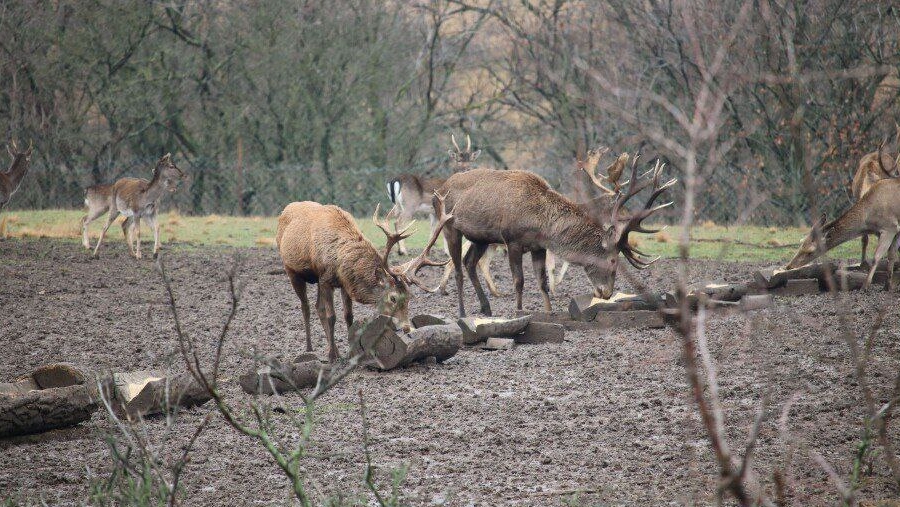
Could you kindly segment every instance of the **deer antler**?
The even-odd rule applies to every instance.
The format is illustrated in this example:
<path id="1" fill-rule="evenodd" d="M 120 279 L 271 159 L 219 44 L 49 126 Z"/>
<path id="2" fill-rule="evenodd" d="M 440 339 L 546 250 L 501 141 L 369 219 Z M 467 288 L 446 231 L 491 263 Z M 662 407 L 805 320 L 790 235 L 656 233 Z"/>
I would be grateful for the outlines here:
<path id="1" fill-rule="evenodd" d="M 462 151 L 455 140 L 455 138 L 454 134 L 451 133 L 451 141 L 453 145 L 457 151 L 457 153 L 460 153 Z"/>
<path id="2" fill-rule="evenodd" d="M 427 287 L 421 280 L 416 277 L 416 273 L 423 267 L 428 266 L 445 266 L 451 259 L 441 262 L 433 261 L 428 257 L 432 247 L 437 240 L 445 224 L 453 218 L 452 209 L 449 213 L 445 211 L 444 202 L 448 194 L 441 196 L 435 190 L 433 194 L 438 203 L 438 209 L 436 215 L 440 217 L 437 223 L 433 229 L 429 240 L 422 252 L 415 258 L 403 264 L 391 268 L 391 272 L 396 276 L 401 278 L 408 284 L 414 284 L 429 292 L 436 292 L 438 287 L 432 288 Z"/>
<path id="3" fill-rule="evenodd" d="M 467 133 L 466 138 L 467 145 L 466 152 L 470 152 L 471 150 L 471 142 L 470 137 Z"/>
<path id="4" fill-rule="evenodd" d="M 638 269 L 645 269 L 660 258 L 647 259 L 647 254 L 628 243 L 628 236 L 629 232 L 648 233 L 655 233 L 661 229 L 647 229 L 642 225 L 642 221 L 662 209 L 672 205 L 673 201 L 653 206 L 655 200 L 667 189 L 675 184 L 678 179 L 672 178 L 660 186 L 659 179 L 665 165 L 657 159 L 651 172 L 644 174 L 650 174 L 649 178 L 638 184 L 637 166 L 638 154 L 632 165 L 632 173 L 629 187 L 627 193 L 618 195 L 612 211 L 612 227 L 616 227 L 617 243 L 617 248 L 631 265 Z M 626 202 L 632 197 L 652 184 L 653 191 L 640 211 L 635 211 L 623 225 L 618 224 L 617 217 Z"/>
<path id="5" fill-rule="evenodd" d="M 880 144 L 878 148 L 877 155 L 878 165 L 885 177 L 892 177 L 892 175 L 885 167 L 883 163 L 883 150 L 885 143 L 886 145 L 887 138 L 884 138 Z"/>
<path id="6" fill-rule="evenodd" d="M 391 272 L 391 269 L 388 263 L 390 252 L 394 245 L 411 236 L 413 232 L 406 233 L 414 223 L 413 220 L 399 231 L 390 232 L 387 222 L 383 222 L 378 219 L 378 215 L 380 208 L 380 203 L 378 203 L 372 218 L 373 223 L 383 231 L 387 238 L 384 252 L 382 258 L 382 265 L 386 271 Z M 396 216 L 396 207 L 393 207 L 390 212 L 386 215 L 386 220 L 392 216 Z"/>
<path id="7" fill-rule="evenodd" d="M 586 173 L 591 180 L 593 184 L 606 194 L 615 196 L 616 192 L 602 184 L 604 179 L 603 175 L 595 175 L 595 168 L 601 157 L 607 153 L 610 149 L 607 147 L 601 147 L 596 149 L 592 149 L 587 152 L 586 159 L 584 162 L 576 158 L 576 164 L 578 168 Z"/>

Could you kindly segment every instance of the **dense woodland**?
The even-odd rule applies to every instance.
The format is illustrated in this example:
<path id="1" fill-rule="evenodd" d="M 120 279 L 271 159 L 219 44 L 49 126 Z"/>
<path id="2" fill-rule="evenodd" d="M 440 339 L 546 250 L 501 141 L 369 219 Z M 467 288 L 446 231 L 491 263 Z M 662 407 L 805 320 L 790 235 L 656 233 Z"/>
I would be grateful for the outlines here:
<path id="1" fill-rule="evenodd" d="M 386 200 L 384 181 L 391 174 L 406 171 L 446 172 L 450 133 L 469 135 L 484 152 L 481 165 L 536 170 L 564 191 L 578 179 L 572 159 L 596 144 L 666 159 L 676 174 L 695 161 L 698 169 L 697 217 L 722 222 L 803 223 L 814 208 L 839 209 L 849 204 L 846 185 L 860 157 L 894 133 L 900 87 L 900 10 L 893 1 L 810 0 L 806 1 L 457 0 L 423 1 L 331 0 L 149 2 L 141 0 L 29 1 L 0 2 L 0 107 L 5 139 L 34 140 L 36 150 L 29 179 L 11 205 L 18 208 L 80 206 L 83 186 L 125 175 L 147 175 L 150 163 L 168 150 L 190 175 L 188 188 L 178 193 L 174 205 L 189 213 L 276 213 L 286 201 L 310 199 L 340 203 L 358 213 L 369 213 L 376 199 Z"/>

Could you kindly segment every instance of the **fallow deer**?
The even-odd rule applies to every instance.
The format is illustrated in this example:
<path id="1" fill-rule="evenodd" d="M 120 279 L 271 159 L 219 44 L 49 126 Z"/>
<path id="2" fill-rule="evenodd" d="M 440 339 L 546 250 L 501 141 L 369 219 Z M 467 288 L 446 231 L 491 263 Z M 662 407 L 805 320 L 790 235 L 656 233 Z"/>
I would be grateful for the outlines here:
<path id="1" fill-rule="evenodd" d="M 809 234 L 805 237 L 793 259 L 786 265 L 785 269 L 793 269 L 808 264 L 842 243 L 866 234 L 876 234 L 878 241 L 874 255 L 874 261 L 869 270 L 865 288 L 870 285 L 880 260 L 888 253 L 889 264 L 887 273 L 892 273 L 897 254 L 896 245 L 900 231 L 900 178 L 886 178 L 875 182 L 867 192 L 848 210 L 835 220 L 828 222 L 824 214 L 814 225 Z M 886 286 L 889 291 L 892 287 L 892 276 L 889 276 Z"/>
<path id="2" fill-rule="evenodd" d="M 629 154 L 624 152 L 606 168 L 606 175 L 596 173 L 596 168 L 604 155 L 609 152 L 609 148 L 605 147 L 588 150 L 585 160 L 575 159 L 576 170 L 585 172 L 593 184 L 601 190 L 601 195 L 587 199 L 579 192 L 580 199 L 570 193 L 566 196 L 571 200 L 576 201 L 578 206 L 597 221 L 608 226 L 610 222 L 610 216 L 615 200 L 616 195 L 620 192 L 622 183 L 627 185 L 628 181 L 620 183 L 619 181 L 629 159 Z M 561 283 L 569 267 L 568 261 L 563 260 L 558 273 L 556 273 L 556 256 L 549 250 L 547 256 L 547 268 L 551 295 L 555 294 L 557 285 Z M 620 210 L 620 219 L 628 219 L 627 210 Z M 607 181 L 613 184 L 615 190 L 607 188 L 602 182 Z"/>
<path id="3" fill-rule="evenodd" d="M 892 154 L 900 150 L 900 125 L 895 124 L 896 132 L 895 138 L 893 143 L 886 152 L 884 151 L 886 140 L 880 144 L 877 151 L 866 154 L 861 159 L 850 185 L 850 192 L 852 200 L 856 202 L 869 190 L 874 183 L 882 179 L 900 176 L 900 155 L 892 159 Z M 861 264 L 865 264 L 868 244 L 868 235 L 864 233 L 861 237 Z"/>
<path id="4" fill-rule="evenodd" d="M 435 220 L 431 204 L 432 193 L 443 185 L 447 178 L 422 176 L 408 173 L 404 173 L 388 182 L 388 193 L 391 201 L 400 211 L 394 223 L 395 231 L 398 221 L 409 222 L 418 212 L 427 212 L 433 227 Z M 471 169 L 473 162 L 480 156 L 481 150 L 472 151 L 470 136 L 466 136 L 467 146 L 465 150 L 461 149 L 455 140 L 455 136 L 451 134 L 451 140 L 453 147 L 448 150 L 454 173 L 461 172 Z M 493 279 L 490 270 L 490 264 L 496 248 L 492 246 L 479 263 L 478 266 L 492 296 L 497 297 L 502 295 Z M 439 288 L 441 294 L 448 294 L 446 289 L 452 270 L 452 265 L 448 263 L 445 267 Z M 398 252 L 404 256 L 408 252 L 403 241 L 398 244 Z M 466 242 L 463 248 L 467 250 L 470 245 Z"/>
<path id="5" fill-rule="evenodd" d="M 442 196 L 434 195 L 442 217 L 433 229 L 426 247 L 419 256 L 399 266 L 389 266 L 389 257 L 392 247 L 407 236 L 411 223 L 399 231 L 390 232 L 388 224 L 379 220 L 377 206 L 372 220 L 384 233 L 387 239 L 384 253 L 379 253 L 374 246 L 362 233 L 349 213 L 334 205 L 324 205 L 310 201 L 290 203 L 279 216 L 276 240 L 286 273 L 301 303 L 306 335 L 306 351 L 312 351 L 309 304 L 306 284 L 317 284 L 318 291 L 316 309 L 327 338 L 329 361 L 335 361 L 339 355 L 334 339 L 335 317 L 333 295 L 335 289 L 341 288 L 345 321 L 349 329 L 353 322 L 352 302 L 375 305 L 379 313 L 394 318 L 406 332 L 411 328 L 408 313 L 409 287 L 412 283 L 432 292 L 415 275 L 423 266 L 441 266 L 447 263 L 433 261 L 427 257 L 444 224 L 454 216 L 444 210 Z"/>
<path id="6" fill-rule="evenodd" d="M 140 220 L 145 219 L 154 232 L 154 242 L 153 253 L 154 259 L 159 253 L 159 224 L 157 220 L 158 202 L 166 191 L 173 193 L 177 190 L 178 183 L 186 176 L 172 161 L 169 152 L 156 163 L 151 181 L 140 178 L 122 178 L 111 184 L 104 184 L 88 187 L 85 191 L 85 204 L 89 211 L 82 221 L 83 247 L 90 249 L 88 225 L 105 213 L 109 214 L 107 220 L 94 249 L 93 256 L 97 257 L 100 246 L 109 227 L 120 213 L 126 217 L 122 226 L 130 254 L 141 259 L 140 240 Z"/>
<path id="7" fill-rule="evenodd" d="M 642 226 L 642 221 L 672 203 L 653 206 L 655 201 L 675 180 L 659 185 L 662 167 L 659 163 L 649 172 L 653 175 L 638 185 L 636 157 L 628 192 L 618 194 L 610 216 L 610 226 L 597 221 L 577 205 L 552 189 L 543 178 L 526 171 L 473 170 L 451 176 L 439 192 L 450 193 L 446 204 L 453 208 L 454 220 L 446 225 L 444 233 L 455 266 L 460 316 L 465 316 L 461 244 L 463 236 L 473 243 L 465 257 L 465 265 L 479 300 L 482 314 L 491 315 L 490 304 L 478 280 L 475 265 L 490 243 L 506 243 L 516 292 L 516 307 L 521 310 L 524 279 L 522 268 L 522 253 L 531 252 L 533 265 L 543 299 L 545 310 L 551 310 L 545 260 L 548 248 L 567 261 L 584 267 L 598 297 L 608 298 L 613 294 L 620 252 L 635 268 L 644 269 L 655 261 L 646 259 L 645 254 L 627 243 L 630 232 L 653 233 Z M 651 185 L 653 189 L 643 208 L 632 213 L 627 221 L 617 219 L 625 211 L 624 204 L 636 194 Z M 441 216 L 436 202 L 436 213 Z"/>
<path id="8" fill-rule="evenodd" d="M 25 151 L 20 151 L 15 142 L 11 141 L 10 145 L 7 146 L 7 150 L 12 158 L 12 162 L 9 168 L 6 172 L 0 172 L 0 212 L 7 205 L 13 195 L 18 189 L 28 170 L 30 160 L 33 150 L 33 145 L 31 142 Z"/>

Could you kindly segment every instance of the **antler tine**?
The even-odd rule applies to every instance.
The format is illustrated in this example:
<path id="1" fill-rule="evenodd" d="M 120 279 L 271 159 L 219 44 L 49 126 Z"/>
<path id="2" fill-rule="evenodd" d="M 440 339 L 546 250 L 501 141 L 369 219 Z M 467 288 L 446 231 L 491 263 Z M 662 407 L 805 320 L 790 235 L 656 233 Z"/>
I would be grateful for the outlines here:
<path id="1" fill-rule="evenodd" d="M 610 150 L 606 147 L 598 147 L 600 148 L 588 150 L 586 156 L 586 160 L 582 162 L 576 159 L 577 166 L 588 175 L 593 184 L 606 194 L 615 196 L 616 192 L 602 184 L 606 177 L 601 174 L 595 174 L 595 169 L 597 164 L 602 156 Z"/>
<path id="2" fill-rule="evenodd" d="M 380 203 L 378 203 L 372 217 L 373 222 L 386 236 L 386 243 L 384 253 L 382 257 L 382 261 L 383 267 L 390 272 L 388 261 L 391 249 L 402 240 L 411 236 L 412 232 L 407 233 L 416 221 L 412 221 L 399 231 L 391 232 L 387 223 L 379 220 L 378 216 L 380 208 Z M 385 218 L 389 217 L 397 211 L 394 206 Z"/>
<path id="3" fill-rule="evenodd" d="M 632 184 L 629 189 L 629 194 L 620 202 L 624 203 L 625 200 L 649 185 L 653 185 L 653 191 L 645 203 L 642 209 L 633 213 L 627 222 L 618 233 L 617 245 L 619 250 L 632 266 L 638 269 L 644 269 L 648 267 L 659 259 L 645 259 L 646 254 L 635 247 L 628 244 L 628 236 L 629 232 L 648 233 L 655 233 L 662 229 L 648 229 L 643 226 L 642 221 L 659 211 L 672 205 L 675 201 L 671 201 L 661 204 L 653 205 L 657 198 L 666 190 L 671 187 L 677 182 L 677 178 L 672 178 L 662 185 L 658 182 L 665 164 L 657 160 L 652 170 L 652 176 L 639 185 Z M 619 208 L 614 208 L 613 224 L 617 223 L 615 219 Z M 632 178 L 636 178 L 636 168 L 633 168 Z"/>
<path id="4" fill-rule="evenodd" d="M 467 152 L 471 151 L 471 140 L 469 135 L 467 133 L 466 138 L 467 145 L 466 152 Z"/>
<path id="5" fill-rule="evenodd" d="M 438 214 L 440 218 L 433 229 L 428 242 L 422 252 L 415 258 L 403 264 L 392 269 L 392 272 L 401 277 L 407 282 L 416 285 L 429 292 L 435 292 L 438 287 L 430 288 L 425 285 L 416 275 L 419 270 L 426 266 L 445 266 L 450 260 L 438 262 L 429 258 L 431 249 L 439 237 L 444 225 L 453 218 L 452 210 L 447 213 L 444 206 L 444 201 L 449 193 L 441 195 L 434 191 L 433 194 L 438 202 Z"/>
<path id="6" fill-rule="evenodd" d="M 10 142 L 11 145 L 14 151 L 17 153 L 19 152 L 16 141 L 15 139 L 11 139 Z"/>
<path id="7" fill-rule="evenodd" d="M 455 140 L 455 135 L 451 133 L 451 141 L 458 153 L 461 152 L 461 151 L 456 141 Z"/>

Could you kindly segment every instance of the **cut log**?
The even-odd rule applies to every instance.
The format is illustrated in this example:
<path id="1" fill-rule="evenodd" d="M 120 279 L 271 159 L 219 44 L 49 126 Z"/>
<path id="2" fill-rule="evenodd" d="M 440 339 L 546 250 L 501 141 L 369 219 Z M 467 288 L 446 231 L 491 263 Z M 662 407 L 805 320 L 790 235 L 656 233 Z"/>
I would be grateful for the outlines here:
<path id="1" fill-rule="evenodd" d="M 132 400 L 125 404 L 126 414 L 132 418 L 170 412 L 178 408 L 188 408 L 201 405 L 209 401 L 211 397 L 205 388 L 198 383 L 188 372 L 177 376 L 150 381 L 143 388 Z"/>
<path id="2" fill-rule="evenodd" d="M 351 330 L 351 354 L 361 353 L 365 363 L 382 370 L 389 370 L 434 356 L 440 363 L 456 354 L 461 345 L 463 331 L 455 324 L 422 327 L 411 331 L 408 335 L 394 331 L 391 319 L 380 316 L 373 319 L 367 319 L 354 324 Z"/>
<path id="3" fill-rule="evenodd" d="M 608 299 L 597 298 L 592 295 L 584 295 L 576 296 L 571 299 L 568 307 L 570 316 L 574 320 L 578 320 L 589 321 L 594 319 L 598 311 L 656 310 L 659 306 L 659 299 L 652 301 L 647 301 L 640 296 L 632 294 L 618 293 Z"/>
<path id="4" fill-rule="evenodd" d="M 539 322 L 531 321 L 522 333 L 513 337 L 516 343 L 523 344 L 563 343 L 564 339 L 565 329 L 564 325 L 545 322 Z"/>
<path id="5" fill-rule="evenodd" d="M 530 316 L 532 322 L 548 323 L 560 325 L 567 331 L 599 330 L 603 329 L 602 325 L 593 321 L 588 322 L 582 321 L 572 320 L 568 313 L 552 312 L 530 312 L 519 309 L 516 313 L 517 316 Z"/>
<path id="6" fill-rule="evenodd" d="M 458 325 L 462 332 L 463 343 L 470 345 L 483 341 L 491 337 L 511 337 L 522 333 L 531 320 L 531 316 L 527 314 L 512 319 L 491 317 L 472 317 L 462 318 L 458 320 Z"/>
<path id="7" fill-rule="evenodd" d="M 39 388 L 45 389 L 75 385 L 85 384 L 86 380 L 85 374 L 78 368 L 68 363 L 57 363 L 39 367 L 30 375 Z"/>
<path id="8" fill-rule="evenodd" d="M 605 328 L 661 328 L 665 327 L 665 322 L 663 316 L 657 311 L 642 310 L 638 311 L 612 311 L 598 312 L 594 322 Z"/>
<path id="9" fill-rule="evenodd" d="M 318 382 L 320 370 L 327 379 L 328 365 L 321 362 L 314 354 L 305 354 L 298 357 L 293 364 L 285 364 L 276 359 L 270 359 L 264 364 L 239 377 L 239 384 L 247 394 L 262 394 L 271 395 L 276 393 L 283 393 L 300 389 L 314 387 Z"/>
<path id="10" fill-rule="evenodd" d="M 797 296 L 817 294 L 821 293 L 820 284 L 820 280 L 813 278 L 806 279 L 788 279 L 783 286 L 773 289 L 773 293 L 780 296 Z"/>
<path id="11" fill-rule="evenodd" d="M 763 309 L 771 307 L 773 304 L 773 298 L 771 294 L 761 294 L 757 295 L 747 295 L 741 298 L 739 305 L 740 310 L 745 311 L 750 311 Z"/>
<path id="12" fill-rule="evenodd" d="M 414 328 L 418 328 L 428 326 L 445 325 L 453 323 L 453 319 L 438 315 L 426 314 L 420 314 L 411 318 L 411 323 Z"/>
<path id="13" fill-rule="evenodd" d="M 407 351 L 399 365 L 403 366 L 432 357 L 438 362 L 442 362 L 454 356 L 462 345 L 462 332 L 458 326 L 454 324 L 426 326 L 411 331 L 405 338 L 407 342 Z"/>
<path id="14" fill-rule="evenodd" d="M 485 342 L 482 347 L 483 349 L 490 350 L 510 350 L 514 348 L 516 343 L 514 339 L 510 338 L 490 337 Z"/>
<path id="15" fill-rule="evenodd" d="M 0 395 L 0 438 L 12 436 L 44 432 L 49 430 L 73 426 L 89 419 L 99 406 L 85 384 L 34 390 L 16 394 Z"/>

